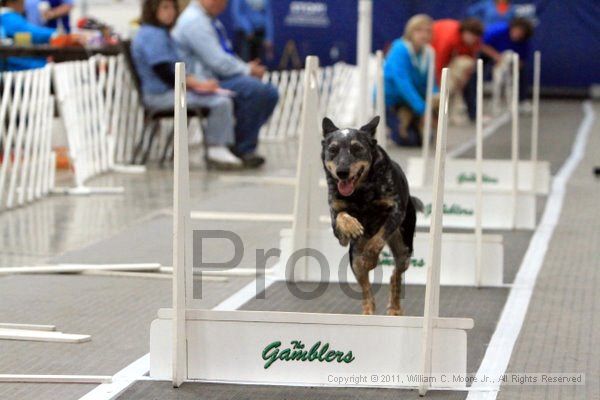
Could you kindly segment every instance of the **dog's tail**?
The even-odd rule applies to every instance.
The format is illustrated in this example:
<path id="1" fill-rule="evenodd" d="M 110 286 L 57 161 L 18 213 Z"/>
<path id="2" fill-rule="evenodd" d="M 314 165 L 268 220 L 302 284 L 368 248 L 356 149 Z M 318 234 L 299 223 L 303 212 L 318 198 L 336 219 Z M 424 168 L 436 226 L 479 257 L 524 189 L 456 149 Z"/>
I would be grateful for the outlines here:
<path id="1" fill-rule="evenodd" d="M 416 211 L 424 212 L 424 205 L 422 201 L 416 197 L 412 196 L 411 195 L 410 199 Z"/>

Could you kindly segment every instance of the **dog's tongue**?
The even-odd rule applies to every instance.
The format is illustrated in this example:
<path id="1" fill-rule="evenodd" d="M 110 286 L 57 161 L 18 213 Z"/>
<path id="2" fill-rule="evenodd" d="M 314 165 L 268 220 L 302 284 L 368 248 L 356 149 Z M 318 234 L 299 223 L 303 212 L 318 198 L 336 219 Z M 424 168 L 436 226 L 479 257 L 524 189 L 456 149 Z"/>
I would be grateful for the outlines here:
<path id="1" fill-rule="evenodd" d="M 349 180 L 338 181 L 337 187 L 341 195 L 345 196 L 349 196 L 353 193 L 354 189 L 354 184 L 352 180 L 348 179 Z"/>

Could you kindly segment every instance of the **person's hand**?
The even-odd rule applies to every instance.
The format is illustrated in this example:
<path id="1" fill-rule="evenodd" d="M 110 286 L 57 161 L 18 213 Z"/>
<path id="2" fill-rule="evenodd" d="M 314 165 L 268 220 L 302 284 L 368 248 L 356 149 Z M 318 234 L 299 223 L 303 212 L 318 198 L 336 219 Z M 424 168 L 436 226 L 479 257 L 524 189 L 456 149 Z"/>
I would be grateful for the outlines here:
<path id="1" fill-rule="evenodd" d="M 45 21 L 49 21 L 55 18 L 54 14 L 52 10 L 53 9 L 49 9 L 45 11 L 44 11 L 42 15 L 42 16 Z"/>
<path id="2" fill-rule="evenodd" d="M 250 68 L 250 75 L 255 77 L 261 79 L 266 71 L 266 68 L 262 65 L 261 64 L 259 59 L 251 61 L 248 64 Z"/>
<path id="3" fill-rule="evenodd" d="M 217 91 L 219 89 L 219 85 L 218 81 L 214 80 L 210 80 L 202 81 L 194 83 L 192 87 L 193 90 L 197 92 L 209 93 L 213 93 Z"/>

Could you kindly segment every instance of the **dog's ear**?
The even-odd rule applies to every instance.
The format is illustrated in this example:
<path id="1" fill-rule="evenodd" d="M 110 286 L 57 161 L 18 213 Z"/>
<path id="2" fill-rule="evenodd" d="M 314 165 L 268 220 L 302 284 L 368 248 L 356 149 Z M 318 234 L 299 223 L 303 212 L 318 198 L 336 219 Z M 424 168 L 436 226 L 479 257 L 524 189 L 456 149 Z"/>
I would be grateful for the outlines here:
<path id="1" fill-rule="evenodd" d="M 335 125 L 332 120 L 326 117 L 325 117 L 322 122 L 323 135 L 326 136 L 331 133 L 335 131 L 339 130 L 339 128 L 335 126 Z"/>
<path id="2" fill-rule="evenodd" d="M 369 123 L 361 127 L 360 130 L 370 134 L 370 135 L 374 137 L 376 132 L 377 127 L 380 121 L 380 117 L 379 116 L 375 116 Z"/>

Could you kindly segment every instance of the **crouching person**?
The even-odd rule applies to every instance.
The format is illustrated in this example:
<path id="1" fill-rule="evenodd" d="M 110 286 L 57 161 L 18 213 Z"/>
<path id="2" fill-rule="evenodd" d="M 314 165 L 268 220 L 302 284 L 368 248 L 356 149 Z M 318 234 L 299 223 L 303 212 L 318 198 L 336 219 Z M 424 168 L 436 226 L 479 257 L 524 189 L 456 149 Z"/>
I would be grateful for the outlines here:
<path id="1" fill-rule="evenodd" d="M 423 118 L 426 108 L 426 102 L 428 71 L 432 63 L 433 50 L 429 45 L 432 35 L 432 19 L 423 13 L 414 16 L 407 22 L 403 37 L 395 40 L 386 59 L 384 71 L 387 124 L 391 131 L 391 139 L 397 144 L 403 146 L 420 146 L 422 141 L 422 128 Z"/>
<path id="2" fill-rule="evenodd" d="M 169 29 L 174 25 L 178 12 L 176 0 L 145 0 L 143 4 L 142 17 L 142 25 L 132 43 L 132 57 L 141 82 L 144 102 L 149 109 L 161 109 L 174 107 L 175 63 L 181 60 L 176 51 L 176 46 L 169 34 Z M 229 97 L 221 95 L 215 93 L 220 86 L 216 80 L 200 80 L 192 75 L 188 75 L 186 82 L 188 88 L 187 95 L 187 106 L 191 109 L 196 109 L 204 107 L 211 109 L 208 117 L 204 137 L 207 143 L 207 159 L 210 167 L 221 169 L 233 169 L 243 167 L 240 159 L 231 153 L 228 147 L 234 143 L 234 128 L 233 105 L 232 101 Z"/>
<path id="3" fill-rule="evenodd" d="M 260 82 L 266 68 L 257 61 L 245 62 L 236 56 L 224 27 L 217 18 L 227 7 L 227 0 L 192 0 L 182 14 L 174 28 L 172 34 L 184 58 L 192 62 L 196 71 L 202 71 L 212 78 L 218 80 L 220 86 L 234 92 L 235 136 L 235 143 L 232 147 L 233 153 L 240 158 L 246 167 L 258 167 L 266 161 L 256 153 L 260 128 L 270 117 L 278 101 L 278 92 L 273 86 Z"/>

